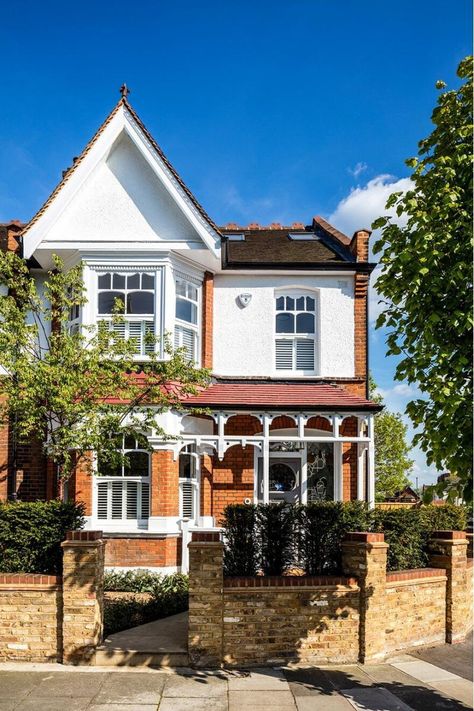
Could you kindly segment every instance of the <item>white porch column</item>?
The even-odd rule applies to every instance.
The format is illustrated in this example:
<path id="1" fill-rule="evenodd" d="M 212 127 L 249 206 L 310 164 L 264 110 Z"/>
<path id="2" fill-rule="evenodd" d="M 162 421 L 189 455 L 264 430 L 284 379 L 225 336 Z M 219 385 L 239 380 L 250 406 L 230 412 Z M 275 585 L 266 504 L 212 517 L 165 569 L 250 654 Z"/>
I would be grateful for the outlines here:
<path id="1" fill-rule="evenodd" d="M 368 426 L 368 434 L 369 440 L 367 452 L 367 469 L 368 473 L 367 480 L 367 501 L 370 508 L 374 508 L 375 502 L 375 455 L 374 432 L 374 417 L 371 413 L 367 418 Z"/>
<path id="2" fill-rule="evenodd" d="M 360 442 L 357 446 L 357 500 L 361 501 L 365 500 L 364 492 L 365 482 L 365 459 L 366 445 Z M 362 416 L 357 418 L 358 426 L 358 436 L 363 438 L 365 420 Z"/>
<path id="3" fill-rule="evenodd" d="M 262 466 L 263 488 L 263 504 L 269 504 L 269 446 L 270 416 L 267 414 L 263 414 L 263 430 L 264 440 L 262 449 L 263 461 Z"/>
<path id="4" fill-rule="evenodd" d="M 343 501 L 343 464 L 342 460 L 343 454 L 343 446 L 342 442 L 336 441 L 333 446 L 334 454 L 334 501 Z M 339 415 L 333 415 L 331 418 L 333 429 L 333 436 L 335 439 L 339 438 L 340 434 L 339 430 L 342 419 Z"/>

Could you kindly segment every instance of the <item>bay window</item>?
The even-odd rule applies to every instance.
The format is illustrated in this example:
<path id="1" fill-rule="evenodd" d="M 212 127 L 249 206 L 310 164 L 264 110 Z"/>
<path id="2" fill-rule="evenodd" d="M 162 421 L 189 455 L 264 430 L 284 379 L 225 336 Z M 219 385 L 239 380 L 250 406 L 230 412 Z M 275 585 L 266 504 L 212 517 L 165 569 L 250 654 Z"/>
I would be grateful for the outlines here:
<path id="1" fill-rule="evenodd" d="M 136 356 L 145 356 L 154 351 L 155 346 L 150 337 L 155 335 L 155 272 L 142 271 L 134 272 L 108 272 L 98 274 L 98 318 L 104 320 L 110 320 L 110 327 L 116 338 L 131 339 L 136 343 Z M 119 312 L 123 317 L 123 321 L 119 323 L 113 323 L 111 318 L 117 311 L 117 303 L 120 307 Z"/>
<path id="2" fill-rule="evenodd" d="M 316 301 L 314 295 L 306 295 L 299 293 L 291 293 L 283 295 L 277 295 L 275 305 L 276 310 L 275 317 L 275 367 L 277 371 L 289 371 L 305 375 L 314 374 L 316 369 L 316 353 L 315 349 L 316 327 Z"/>
<path id="3" fill-rule="evenodd" d="M 133 437 L 128 436 L 123 438 L 120 450 L 123 456 L 123 462 L 115 466 L 102 462 L 99 456 L 97 467 L 96 488 L 96 516 L 98 520 L 138 522 L 148 520 L 150 507 L 150 454 L 142 442 Z"/>
<path id="4" fill-rule="evenodd" d="M 198 295 L 198 289 L 196 285 L 185 279 L 178 277 L 175 282 L 176 290 L 175 320 L 174 341 L 174 348 L 185 347 L 189 360 L 194 361 L 198 361 L 198 316 L 199 312 Z"/>

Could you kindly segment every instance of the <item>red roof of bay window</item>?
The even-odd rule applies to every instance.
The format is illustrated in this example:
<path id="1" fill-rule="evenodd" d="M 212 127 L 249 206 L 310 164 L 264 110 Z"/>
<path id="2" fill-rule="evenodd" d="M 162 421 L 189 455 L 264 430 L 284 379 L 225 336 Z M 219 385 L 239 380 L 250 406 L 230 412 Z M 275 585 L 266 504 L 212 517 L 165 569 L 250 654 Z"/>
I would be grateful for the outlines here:
<path id="1" fill-rule="evenodd" d="M 198 407 L 208 407 L 213 406 L 220 407 L 227 406 L 235 408 L 262 407 L 270 409 L 296 409 L 315 408 L 321 410 L 327 410 L 378 411 L 382 409 L 380 405 L 362 397 L 350 393 L 342 388 L 327 384 L 281 383 L 263 383 L 248 382 L 244 383 L 213 383 L 196 396 L 190 396 L 182 398 L 183 405 L 190 405 Z"/>

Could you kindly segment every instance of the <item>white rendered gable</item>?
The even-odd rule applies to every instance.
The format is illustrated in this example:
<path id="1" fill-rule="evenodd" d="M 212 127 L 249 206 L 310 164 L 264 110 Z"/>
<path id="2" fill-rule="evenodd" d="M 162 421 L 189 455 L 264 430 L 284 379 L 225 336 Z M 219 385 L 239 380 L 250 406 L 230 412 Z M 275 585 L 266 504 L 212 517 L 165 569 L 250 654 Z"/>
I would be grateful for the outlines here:
<path id="1" fill-rule="evenodd" d="M 109 250 L 118 244 L 125 248 L 144 244 L 147 250 L 159 249 L 184 246 L 187 242 L 190 248 L 209 249 L 216 257 L 219 249 L 219 235 L 202 214 L 151 143 L 147 135 L 124 105 L 120 105 L 108 123 L 96 137 L 68 178 L 24 233 L 24 252 L 26 257 L 32 256 L 37 250 L 48 252 Z"/>

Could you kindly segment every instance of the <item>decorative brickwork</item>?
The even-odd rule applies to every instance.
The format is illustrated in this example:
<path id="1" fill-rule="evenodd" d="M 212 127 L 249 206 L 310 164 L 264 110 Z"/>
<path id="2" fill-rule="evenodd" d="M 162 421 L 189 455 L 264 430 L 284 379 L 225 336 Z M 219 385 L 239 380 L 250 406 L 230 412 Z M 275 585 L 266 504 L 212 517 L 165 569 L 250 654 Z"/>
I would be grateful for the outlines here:
<path id="1" fill-rule="evenodd" d="M 367 327 L 368 323 L 367 318 L 368 290 L 369 278 L 366 274 L 356 274 L 354 277 L 354 331 L 355 363 L 355 375 L 364 380 L 364 384 L 356 394 L 363 396 L 367 396 L 366 388 L 368 347 L 367 346 Z"/>
<path id="2" fill-rule="evenodd" d="M 467 552 L 468 542 L 464 532 L 458 531 L 437 531 L 432 535 L 430 561 L 433 567 L 446 569 L 447 578 L 446 597 L 446 642 L 451 643 L 464 641 L 468 628 L 471 603 L 467 596 L 468 590 Z"/>
<path id="3" fill-rule="evenodd" d="M 63 662 L 67 664 L 89 664 L 94 656 L 96 646 L 102 641 L 103 627 L 103 599 L 104 543 L 101 532 L 86 531 L 88 532 L 74 532 L 62 543 L 63 551 Z"/>

